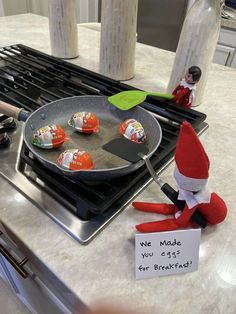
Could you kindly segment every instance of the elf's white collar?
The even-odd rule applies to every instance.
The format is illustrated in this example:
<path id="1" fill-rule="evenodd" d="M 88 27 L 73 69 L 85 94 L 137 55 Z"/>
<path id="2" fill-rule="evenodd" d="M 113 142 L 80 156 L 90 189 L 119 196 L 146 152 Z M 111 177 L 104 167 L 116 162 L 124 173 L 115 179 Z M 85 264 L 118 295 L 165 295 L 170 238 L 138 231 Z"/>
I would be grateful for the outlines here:
<path id="1" fill-rule="evenodd" d="M 182 87 L 187 88 L 191 90 L 195 90 L 196 89 L 195 85 L 197 84 L 190 84 L 186 82 L 185 78 L 183 78 L 180 82 L 180 86 L 184 86 Z"/>
<path id="2" fill-rule="evenodd" d="M 190 209 L 199 204 L 206 203 L 210 203 L 211 195 L 211 193 L 207 187 L 206 185 L 201 191 L 193 193 L 193 192 L 181 189 L 179 189 L 179 191 L 178 200 L 182 200 L 186 201 L 188 208 Z"/>

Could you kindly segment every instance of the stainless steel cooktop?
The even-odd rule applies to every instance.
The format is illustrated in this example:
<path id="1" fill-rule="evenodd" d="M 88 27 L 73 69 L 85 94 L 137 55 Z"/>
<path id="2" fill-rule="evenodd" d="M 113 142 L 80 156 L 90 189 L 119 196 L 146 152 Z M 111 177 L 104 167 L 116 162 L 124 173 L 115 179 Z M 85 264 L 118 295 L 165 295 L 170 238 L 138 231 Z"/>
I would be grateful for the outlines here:
<path id="1" fill-rule="evenodd" d="M 66 208 L 66 204 L 63 203 L 45 190 L 39 187 L 45 183 L 41 182 L 37 185 L 20 172 L 19 168 L 20 156 L 19 158 L 23 139 L 22 134 L 22 129 L 23 125 L 21 122 L 17 122 L 17 129 L 9 134 L 11 143 L 9 147 L 0 150 L 0 174 L 8 180 L 15 188 L 19 190 L 41 210 L 52 218 L 57 223 L 69 234 L 78 241 L 83 244 L 87 244 L 112 220 L 118 215 L 152 182 L 151 178 L 144 183 L 125 203 L 122 203 L 118 208 L 116 204 L 107 211 L 88 220 L 82 220 Z M 174 159 L 172 158 L 156 172 L 160 175 L 169 165 Z M 203 128 L 199 131 L 199 135 L 207 129 L 208 125 L 206 123 Z M 36 175 L 35 179 L 41 181 Z"/>
<path id="2" fill-rule="evenodd" d="M 17 128 L 6 133 L 10 138 L 10 144 L 3 147 L 0 145 L 0 175 L 7 179 L 12 185 L 22 193 L 43 212 L 49 216 L 69 234 L 83 244 L 87 244 L 110 222 L 128 206 L 152 181 L 150 176 L 145 166 L 141 167 L 138 171 L 125 179 L 119 178 L 118 181 L 101 182 L 90 185 L 85 182 L 80 183 L 81 190 L 86 190 L 85 195 L 81 194 L 79 185 L 73 184 L 73 190 L 80 193 L 71 199 L 61 187 L 54 189 L 53 185 L 43 175 L 43 165 L 34 166 L 34 158 L 30 159 L 30 163 L 26 163 L 22 153 L 24 150 L 22 133 L 23 123 L 17 121 Z M 121 91 L 133 89 L 133 87 L 110 79 L 95 73 L 47 55 L 28 47 L 21 45 L 15 45 L 0 49 L 0 99 L 27 110 L 33 111 L 39 107 L 51 101 L 65 97 L 83 95 L 99 95 L 108 96 Z M 181 123 L 185 120 L 192 124 L 199 135 L 207 129 L 208 125 L 203 121 L 207 118 L 203 113 L 193 110 L 186 110 L 164 100 L 152 97 L 148 97 L 145 103 L 141 104 L 143 108 L 150 111 L 158 120 L 161 126 L 163 134 L 161 144 L 150 160 L 157 174 L 161 174 L 168 165 L 172 162 L 177 138 Z M 0 116 L 0 144 L 4 136 L 4 128 L 1 124 L 5 117 Z M 99 202 L 91 203 L 91 197 L 92 193 L 99 198 Z M 61 178 L 64 182 L 60 185 L 67 188 L 71 183 Z M 46 170 L 47 177 L 55 176 Z M 4 198 L 0 191 L 1 202 L 4 202 Z M 106 190 L 109 186 L 109 194 Z M 101 190 L 104 184 L 105 189 Z"/>

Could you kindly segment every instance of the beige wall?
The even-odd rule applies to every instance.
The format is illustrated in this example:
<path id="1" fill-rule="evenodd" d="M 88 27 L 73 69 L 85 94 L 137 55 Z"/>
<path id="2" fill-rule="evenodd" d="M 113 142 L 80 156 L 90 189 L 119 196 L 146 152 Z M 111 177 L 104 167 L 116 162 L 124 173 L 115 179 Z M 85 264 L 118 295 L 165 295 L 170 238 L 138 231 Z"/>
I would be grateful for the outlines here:
<path id="1" fill-rule="evenodd" d="M 39 15 L 48 16 L 48 0 L 0 0 L 0 16 L 27 13 L 31 12 Z M 92 22 L 97 22 L 98 18 L 98 0 L 77 0 L 77 23 Z"/>
<path id="2" fill-rule="evenodd" d="M 29 12 L 31 12 L 39 15 L 48 16 L 48 0 L 26 0 L 27 2 L 28 13 Z"/>
<path id="3" fill-rule="evenodd" d="M 1 0 L 0 3 L 0 7 L 2 10 L 1 14 L 2 16 L 9 15 L 19 14 L 26 13 L 27 7 L 27 0 L 20 0 L 16 1 L 12 0 Z"/>

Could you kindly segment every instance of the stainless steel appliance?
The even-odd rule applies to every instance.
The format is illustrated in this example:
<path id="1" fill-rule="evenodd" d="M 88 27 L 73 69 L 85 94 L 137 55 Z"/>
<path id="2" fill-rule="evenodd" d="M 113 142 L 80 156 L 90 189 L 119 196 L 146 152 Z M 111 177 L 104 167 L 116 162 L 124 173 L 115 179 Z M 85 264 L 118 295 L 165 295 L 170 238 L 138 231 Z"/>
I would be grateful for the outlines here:
<path id="1" fill-rule="evenodd" d="M 179 38 L 183 23 L 186 13 L 188 5 L 188 0 L 180 0 L 176 1 L 170 0 L 139 0 L 138 7 L 137 31 L 138 37 L 138 42 L 146 44 L 157 47 L 163 49 L 173 51 L 175 52 L 176 50 Z"/>
<path id="2" fill-rule="evenodd" d="M 83 180 L 75 182 L 69 178 L 51 172 L 35 159 L 23 142 L 22 129 L 23 124 L 0 114 L 0 174 L 27 197 L 40 209 L 48 215 L 68 233 L 82 244 L 87 244 L 139 194 L 152 182 L 149 172 L 145 166 L 138 169 L 131 174 L 109 180 L 95 181 L 89 181 Z M 45 104 L 54 100 L 70 96 L 87 95 L 103 95 L 108 96 L 121 91 L 135 89 L 132 87 L 63 61 L 22 45 L 14 45 L 0 49 L 0 99 L 27 110 L 32 111 Z M 148 97 L 146 101 L 141 106 L 152 113 L 158 120 L 161 126 L 163 135 L 161 143 L 151 158 L 151 162 L 158 175 L 172 162 L 176 143 L 181 123 L 186 119 L 201 134 L 208 126 L 204 121 L 207 116 L 194 110 L 185 110 L 171 103 L 159 98 Z"/>

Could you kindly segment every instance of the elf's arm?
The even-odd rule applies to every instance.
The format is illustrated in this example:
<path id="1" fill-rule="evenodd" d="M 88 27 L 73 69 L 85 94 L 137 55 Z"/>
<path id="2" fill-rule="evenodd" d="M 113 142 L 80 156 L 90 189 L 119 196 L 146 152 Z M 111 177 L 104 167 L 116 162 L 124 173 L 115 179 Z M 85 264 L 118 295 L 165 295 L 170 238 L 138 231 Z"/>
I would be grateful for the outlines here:
<path id="1" fill-rule="evenodd" d="M 198 205 L 197 205 L 190 209 L 188 207 L 186 203 L 182 213 L 180 215 L 176 220 L 176 223 L 183 225 L 185 225 L 192 220 L 191 219 L 191 218 L 193 214 L 197 209 Z"/>

